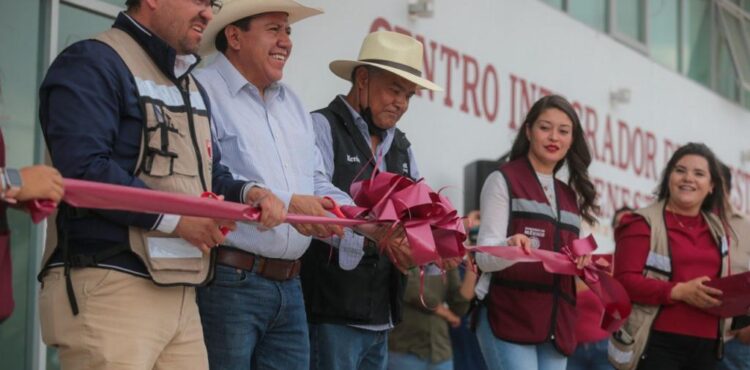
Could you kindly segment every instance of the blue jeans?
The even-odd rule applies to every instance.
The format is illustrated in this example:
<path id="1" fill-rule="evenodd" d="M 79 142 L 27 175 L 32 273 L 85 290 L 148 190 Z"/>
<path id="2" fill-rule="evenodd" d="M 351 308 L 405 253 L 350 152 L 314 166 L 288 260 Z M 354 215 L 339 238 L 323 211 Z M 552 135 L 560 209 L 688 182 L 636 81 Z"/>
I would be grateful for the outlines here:
<path id="1" fill-rule="evenodd" d="M 437 363 L 432 363 L 428 360 L 423 359 L 413 354 L 396 352 L 390 351 L 388 359 L 388 370 L 453 370 L 453 361 L 449 360 Z"/>
<path id="2" fill-rule="evenodd" d="M 373 331 L 351 327 L 346 325 L 330 324 L 309 324 L 311 348 L 311 370 L 385 370 L 388 362 L 388 352 L 387 348 L 388 338 L 388 331 Z"/>
<path id="3" fill-rule="evenodd" d="M 741 370 L 750 368 L 750 345 L 741 343 L 739 340 L 735 339 L 726 343 L 725 348 L 725 355 L 723 360 L 718 363 L 717 369 L 722 370 Z"/>
<path id="4" fill-rule="evenodd" d="M 525 345 L 508 342 L 498 339 L 491 330 L 487 315 L 487 309 L 483 305 L 479 314 L 479 318 L 477 328 L 477 338 L 487 367 L 491 369 L 508 370 L 514 370 L 518 369 L 529 370 L 565 370 L 567 361 L 566 357 L 558 352 L 551 342 L 535 345 Z"/>
<path id="5" fill-rule="evenodd" d="M 256 369 L 261 370 L 271 369 L 286 370 L 294 369 L 309 370 L 310 346 L 304 304 L 299 277 L 283 282 L 272 281 L 252 273 L 217 264 L 214 281 L 211 285 L 198 289 L 197 298 L 211 370 L 229 369 L 234 370 Z"/>
<path id="6" fill-rule="evenodd" d="M 573 355 L 568 358 L 567 370 L 611 370 L 615 368 L 608 362 L 608 338 L 600 341 L 591 343 L 579 343 Z"/>

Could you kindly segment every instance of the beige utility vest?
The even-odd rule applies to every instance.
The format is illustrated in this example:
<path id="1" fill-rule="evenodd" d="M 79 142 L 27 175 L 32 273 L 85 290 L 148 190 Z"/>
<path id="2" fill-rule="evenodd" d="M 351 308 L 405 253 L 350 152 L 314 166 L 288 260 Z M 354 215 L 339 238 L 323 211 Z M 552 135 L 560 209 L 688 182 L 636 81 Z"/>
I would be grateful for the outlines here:
<path id="1" fill-rule="evenodd" d="M 738 274 L 750 271 L 750 219 L 745 215 L 737 212 L 733 212 L 729 220 L 729 224 L 731 228 L 729 235 L 730 239 L 731 257 L 731 274 Z"/>
<path id="2" fill-rule="evenodd" d="M 193 76 L 188 75 L 180 80 L 181 87 L 165 76 L 147 53 L 130 35 L 119 29 L 113 28 L 100 34 L 95 38 L 113 48 L 123 60 L 134 77 L 144 118 L 144 132 L 135 175 L 152 189 L 168 192 L 190 194 L 198 196 L 204 191 L 211 189 L 212 160 L 211 155 L 211 134 L 207 109 Z M 211 277 L 211 255 L 206 255 L 183 239 L 155 231 L 149 231 L 141 228 L 129 227 L 129 247 L 143 261 L 155 283 L 162 285 L 198 285 L 206 282 Z M 43 266 L 47 263 L 57 244 L 48 242 L 45 251 Z"/>
<path id="3" fill-rule="evenodd" d="M 636 368 L 643 355 L 651 330 L 652 325 L 661 307 L 652 305 L 643 305 L 633 302 L 631 314 L 621 329 L 616 332 L 609 338 L 608 355 L 610 363 L 618 370 L 632 370 Z M 650 249 L 643 272 L 645 277 L 665 281 L 671 280 L 672 270 L 671 255 L 664 218 L 665 202 L 660 201 L 634 212 L 643 217 L 650 227 Z M 721 220 L 712 213 L 702 213 L 716 242 L 720 247 L 722 257 L 721 264 L 721 276 L 727 276 L 729 271 L 728 254 L 728 243 Z M 724 320 L 720 321 L 720 328 L 724 327 Z"/>

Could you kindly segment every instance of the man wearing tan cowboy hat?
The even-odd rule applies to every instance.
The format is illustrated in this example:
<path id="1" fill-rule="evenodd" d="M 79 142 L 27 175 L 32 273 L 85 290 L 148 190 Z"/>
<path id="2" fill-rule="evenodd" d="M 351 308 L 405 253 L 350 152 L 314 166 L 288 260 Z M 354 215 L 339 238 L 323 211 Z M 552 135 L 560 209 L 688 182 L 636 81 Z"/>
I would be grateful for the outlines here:
<path id="1" fill-rule="evenodd" d="M 423 45 L 415 39 L 398 33 L 381 31 L 372 33 L 365 38 L 357 61 L 337 60 L 330 64 L 331 72 L 353 84 L 347 96 L 339 95 L 325 108 L 313 113 L 317 145 L 320 149 L 327 175 L 338 188 L 347 191 L 355 178 L 368 178 L 378 162 L 379 170 L 393 172 L 415 179 L 420 177 L 410 145 L 403 132 L 394 127 L 408 108 L 410 99 L 419 87 L 440 91 L 440 87 L 422 77 Z M 387 336 L 390 329 L 400 321 L 405 278 L 388 258 L 378 253 L 374 243 L 361 239 L 345 241 L 364 244 L 363 253 L 359 258 L 348 258 L 349 270 L 342 269 L 341 253 L 334 253 L 340 264 L 328 263 L 329 251 L 313 245 L 303 257 L 302 279 L 311 337 L 316 342 L 311 355 L 312 369 L 328 370 L 385 369 L 387 362 Z M 354 249 L 342 243 L 339 250 Z M 401 266 L 409 264 L 396 257 Z M 401 247 L 409 248 L 405 242 Z"/>
<path id="2" fill-rule="evenodd" d="M 224 155 L 224 163 L 234 173 L 245 178 L 260 179 L 259 185 L 281 198 L 290 213 L 324 216 L 334 203 L 319 196 L 328 196 L 343 204 L 351 204 L 350 197 L 331 184 L 323 170 L 310 115 L 290 87 L 281 82 L 284 68 L 291 54 L 290 24 L 322 12 L 290 0 L 225 0 L 222 8 L 205 32 L 204 54 L 218 49 L 212 64 L 196 73 L 211 99 L 216 135 Z M 281 225 L 268 231 L 252 225 L 240 224 L 217 251 L 217 265 L 213 285 L 198 290 L 198 300 L 211 369 L 309 369 L 310 343 L 299 276 L 300 258 L 310 244 L 311 237 L 327 238 L 336 233 L 336 241 L 356 237 L 350 232 L 344 233 L 341 227 L 318 225 Z"/>

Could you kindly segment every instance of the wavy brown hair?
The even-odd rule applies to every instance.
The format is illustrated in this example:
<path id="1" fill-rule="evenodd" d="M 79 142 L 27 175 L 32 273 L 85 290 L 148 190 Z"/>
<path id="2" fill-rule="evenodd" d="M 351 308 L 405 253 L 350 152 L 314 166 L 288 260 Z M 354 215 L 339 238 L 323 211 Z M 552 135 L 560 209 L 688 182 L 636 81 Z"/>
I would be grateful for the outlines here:
<path id="1" fill-rule="evenodd" d="M 679 147 L 673 154 L 662 173 L 660 183 L 656 193 L 658 200 L 668 200 L 670 195 L 669 190 L 669 178 L 675 168 L 678 161 L 686 155 L 696 155 L 704 158 L 708 163 L 713 189 L 706 197 L 701 204 L 701 210 L 706 213 L 715 212 L 720 218 L 724 225 L 728 225 L 727 213 L 729 209 L 728 196 L 725 185 L 725 179 L 722 173 L 722 165 L 713 152 L 709 147 L 702 143 L 693 143 L 692 142 Z"/>
<path id="2" fill-rule="evenodd" d="M 597 222 L 595 215 L 599 212 L 599 207 L 596 203 L 596 190 L 589 177 L 588 168 L 592 160 L 590 152 L 585 140 L 579 118 L 572 106 L 566 99 L 558 95 L 549 95 L 538 100 L 530 109 L 515 139 L 511 149 L 510 160 L 528 156 L 530 148 L 530 143 L 526 133 L 536 122 L 541 114 L 549 109 L 558 109 L 567 115 L 573 124 L 572 131 L 573 141 L 563 160 L 559 161 L 554 168 L 554 172 L 558 171 L 567 160 L 569 170 L 569 179 L 568 183 L 578 194 L 581 217 L 587 222 L 592 225 Z"/>

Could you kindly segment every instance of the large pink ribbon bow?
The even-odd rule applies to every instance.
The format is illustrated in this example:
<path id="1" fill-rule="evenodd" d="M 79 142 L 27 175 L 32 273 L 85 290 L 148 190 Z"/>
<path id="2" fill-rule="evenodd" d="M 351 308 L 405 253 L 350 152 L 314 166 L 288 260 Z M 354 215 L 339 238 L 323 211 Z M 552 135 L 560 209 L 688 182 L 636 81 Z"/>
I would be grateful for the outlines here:
<path id="1" fill-rule="evenodd" d="M 356 206 L 342 207 L 344 214 L 350 218 L 374 220 L 383 223 L 390 223 L 393 229 L 402 226 L 411 249 L 413 262 L 420 266 L 433 262 L 440 263 L 442 259 L 462 257 L 465 253 L 463 242 L 466 236 L 462 221 L 457 212 L 448 199 L 430 188 L 423 180 L 415 181 L 399 175 L 387 172 L 378 172 L 372 178 L 353 183 L 350 190 Z"/>

